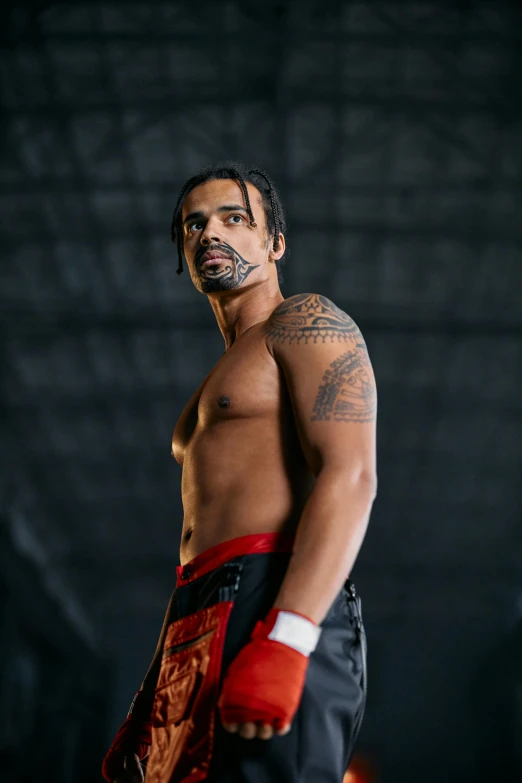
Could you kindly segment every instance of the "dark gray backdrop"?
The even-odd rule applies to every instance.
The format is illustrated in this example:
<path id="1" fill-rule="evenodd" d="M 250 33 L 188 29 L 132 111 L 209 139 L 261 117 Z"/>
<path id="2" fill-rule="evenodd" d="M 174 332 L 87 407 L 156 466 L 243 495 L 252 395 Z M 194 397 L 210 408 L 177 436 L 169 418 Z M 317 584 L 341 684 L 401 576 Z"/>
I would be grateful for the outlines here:
<path id="1" fill-rule="evenodd" d="M 186 400 L 222 352 L 222 341 L 205 298 L 193 291 L 187 272 L 178 279 L 169 233 L 172 205 L 185 178 L 205 163 L 232 157 L 266 168 L 278 185 L 288 210 L 290 252 L 283 293 L 317 292 L 330 297 L 357 321 L 368 343 L 379 387 L 379 494 L 355 576 L 363 598 L 370 648 L 370 696 L 359 748 L 374 759 L 384 783 L 470 782 L 521 777 L 521 658 L 521 562 L 522 104 L 522 13 L 517 2 L 318 2 L 314 0 L 191 2 L 149 0 L 57 3 L 25 0 L 4 5 L 0 64 L 1 110 L 0 152 L 2 391 L 2 533 L 12 550 L 1 571 L 10 609 L 5 613 L 0 715 L 6 727 L 0 749 L 12 780 L 32 779 L 27 751 L 35 735 L 35 711 L 57 722 L 56 713 L 32 683 L 44 677 L 40 651 L 62 632 L 35 630 L 37 592 L 45 593 L 84 651 L 88 682 L 96 682 L 99 720 L 90 747 L 109 741 L 147 667 L 174 579 L 181 520 L 180 471 L 170 456 L 170 433 Z M 56 781 L 83 781 L 79 745 L 63 739 L 58 756 L 40 742 Z M 31 639 L 23 666 L 17 637 Z M 34 583 L 22 574 L 26 560 L 34 569 Z M 96 671 L 108 665 L 111 689 Z M 14 721 L 13 704 L 27 704 Z M 78 658 L 70 645 L 64 660 Z M 82 720 L 65 708 L 66 720 Z"/>

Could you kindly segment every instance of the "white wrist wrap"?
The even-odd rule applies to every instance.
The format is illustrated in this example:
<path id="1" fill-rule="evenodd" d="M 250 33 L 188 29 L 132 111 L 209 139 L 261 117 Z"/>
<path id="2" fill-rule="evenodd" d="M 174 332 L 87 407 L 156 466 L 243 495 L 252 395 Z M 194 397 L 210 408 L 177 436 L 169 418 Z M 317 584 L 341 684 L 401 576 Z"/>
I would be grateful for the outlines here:
<path id="1" fill-rule="evenodd" d="M 321 628 L 300 615 L 280 610 L 272 630 L 268 636 L 269 639 L 277 641 L 291 647 L 307 657 L 315 650 L 321 633 Z"/>

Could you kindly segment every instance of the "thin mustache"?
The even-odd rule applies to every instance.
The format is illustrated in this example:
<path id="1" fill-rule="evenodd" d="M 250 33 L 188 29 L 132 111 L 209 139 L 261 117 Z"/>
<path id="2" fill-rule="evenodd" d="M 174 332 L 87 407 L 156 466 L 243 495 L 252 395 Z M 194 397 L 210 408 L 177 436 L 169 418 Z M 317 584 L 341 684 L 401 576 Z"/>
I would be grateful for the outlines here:
<path id="1" fill-rule="evenodd" d="M 232 260 L 233 256 L 232 255 L 233 251 L 232 248 L 228 249 L 228 246 L 214 246 L 210 247 L 206 247 L 204 248 L 196 254 L 196 262 L 199 269 L 201 263 L 201 259 L 203 255 L 207 252 L 214 251 L 219 252 L 223 252 L 223 256 L 228 259 Z"/>

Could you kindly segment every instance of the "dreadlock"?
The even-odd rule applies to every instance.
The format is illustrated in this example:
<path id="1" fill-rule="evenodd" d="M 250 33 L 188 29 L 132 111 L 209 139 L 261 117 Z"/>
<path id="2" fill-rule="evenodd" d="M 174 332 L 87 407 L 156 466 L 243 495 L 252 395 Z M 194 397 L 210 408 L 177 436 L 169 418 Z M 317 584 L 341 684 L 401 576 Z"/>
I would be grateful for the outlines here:
<path id="1" fill-rule="evenodd" d="M 174 209 L 171 226 L 171 240 L 177 246 L 178 262 L 177 274 L 181 274 L 183 270 L 183 237 L 181 217 L 183 202 L 189 192 L 199 185 L 209 180 L 228 179 L 233 179 L 237 181 L 241 189 L 246 209 L 251 226 L 257 226 L 252 211 L 246 183 L 254 185 L 261 195 L 266 218 L 269 235 L 273 238 L 273 249 L 277 251 L 279 244 L 279 233 L 286 231 L 286 222 L 282 205 L 274 185 L 266 173 L 257 168 L 248 169 L 240 163 L 228 162 L 205 167 L 186 181 L 182 188 Z M 278 276 L 279 283 L 283 282 L 281 267 L 284 262 L 282 258 L 275 262 Z"/>

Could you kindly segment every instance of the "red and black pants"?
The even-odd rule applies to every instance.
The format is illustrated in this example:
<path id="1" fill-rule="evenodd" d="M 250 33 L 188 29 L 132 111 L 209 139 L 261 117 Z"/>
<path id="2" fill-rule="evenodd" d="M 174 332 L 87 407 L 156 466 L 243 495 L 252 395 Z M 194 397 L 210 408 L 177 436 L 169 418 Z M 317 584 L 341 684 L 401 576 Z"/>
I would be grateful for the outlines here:
<path id="1" fill-rule="evenodd" d="M 347 581 L 321 625 L 322 633 L 316 650 L 311 654 L 302 699 L 289 733 L 282 737 L 247 740 L 223 730 L 216 709 L 216 704 L 223 675 L 231 661 L 248 641 L 255 624 L 266 615 L 274 603 L 290 559 L 292 541 L 280 535 L 267 534 L 239 538 L 213 548 L 178 570 L 176 597 L 179 620 L 169 625 L 153 710 L 153 742 L 147 765 L 146 783 L 196 783 L 202 779 L 212 783 L 341 783 L 352 753 L 364 710 L 366 683 L 366 645 L 359 598 L 352 583 Z"/>

